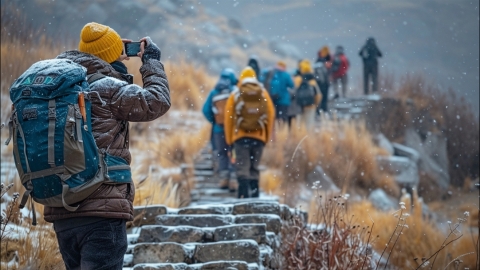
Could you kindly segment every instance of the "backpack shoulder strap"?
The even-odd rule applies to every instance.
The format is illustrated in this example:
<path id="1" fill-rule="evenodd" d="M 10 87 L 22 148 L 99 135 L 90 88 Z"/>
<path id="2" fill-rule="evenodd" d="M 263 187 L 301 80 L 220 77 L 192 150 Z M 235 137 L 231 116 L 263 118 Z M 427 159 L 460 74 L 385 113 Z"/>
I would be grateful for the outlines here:
<path id="1" fill-rule="evenodd" d="M 90 84 L 94 83 L 94 82 L 99 80 L 105 77 L 106 77 L 106 75 L 99 73 L 95 73 L 87 75 L 87 82 Z"/>

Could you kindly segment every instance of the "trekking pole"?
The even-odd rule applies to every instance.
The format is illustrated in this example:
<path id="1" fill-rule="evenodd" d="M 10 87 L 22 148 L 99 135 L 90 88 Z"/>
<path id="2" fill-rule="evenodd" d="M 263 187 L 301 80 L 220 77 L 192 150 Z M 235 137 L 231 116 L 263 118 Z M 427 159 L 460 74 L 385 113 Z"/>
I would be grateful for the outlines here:
<path id="1" fill-rule="evenodd" d="M 86 110 L 85 106 L 84 93 L 82 92 L 80 92 L 78 98 L 78 100 L 80 111 L 81 114 L 84 122 L 84 129 L 87 130 L 88 128 L 86 122 Z"/>

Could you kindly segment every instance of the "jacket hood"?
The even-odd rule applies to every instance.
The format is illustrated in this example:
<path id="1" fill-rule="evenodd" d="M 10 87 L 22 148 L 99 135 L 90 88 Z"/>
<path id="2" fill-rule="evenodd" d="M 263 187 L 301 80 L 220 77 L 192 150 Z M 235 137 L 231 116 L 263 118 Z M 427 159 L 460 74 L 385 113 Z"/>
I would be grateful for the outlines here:
<path id="1" fill-rule="evenodd" d="M 238 79 L 236 78 L 235 73 L 232 69 L 228 68 L 227 68 L 223 70 L 222 71 L 220 76 L 220 80 L 225 79 L 231 80 L 230 81 L 231 86 L 233 86 L 237 84 L 238 83 Z"/>
<path id="2" fill-rule="evenodd" d="M 75 50 L 67 51 L 57 56 L 56 58 L 61 59 L 66 59 L 70 60 L 87 68 L 87 74 L 100 73 L 107 76 L 114 77 L 121 80 L 128 81 L 133 80 L 132 75 L 128 74 L 122 74 L 114 69 L 110 64 L 99 58 L 93 55 Z"/>

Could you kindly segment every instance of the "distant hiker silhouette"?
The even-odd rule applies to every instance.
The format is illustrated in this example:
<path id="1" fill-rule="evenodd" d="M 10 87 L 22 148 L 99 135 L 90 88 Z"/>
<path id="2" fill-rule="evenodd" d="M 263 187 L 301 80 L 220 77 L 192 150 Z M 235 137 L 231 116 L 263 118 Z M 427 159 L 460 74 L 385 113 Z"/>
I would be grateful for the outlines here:
<path id="1" fill-rule="evenodd" d="M 288 120 L 287 112 L 288 108 L 291 103 L 291 95 L 289 91 L 290 88 L 293 88 L 294 84 L 292 78 L 290 74 L 286 72 L 286 65 L 284 61 L 279 61 L 274 67 L 266 71 L 262 75 L 263 83 L 273 102 L 275 106 L 276 115 L 276 119 L 285 124 Z"/>
<path id="2" fill-rule="evenodd" d="M 297 105 L 301 108 L 300 122 L 305 125 L 307 129 L 313 128 L 316 113 L 316 109 L 321 100 L 322 96 L 314 76 L 310 61 L 305 59 L 300 62 L 299 67 L 300 74 L 294 77 L 295 92 L 295 96 Z"/>
<path id="3" fill-rule="evenodd" d="M 364 82 L 364 94 L 367 95 L 369 94 L 370 79 L 372 84 L 372 92 L 376 93 L 378 89 L 378 62 L 377 58 L 382 57 L 381 51 L 379 50 L 373 37 L 367 39 L 366 43 L 359 52 L 359 54 L 363 61 L 364 74 L 363 78 Z"/>
<path id="4" fill-rule="evenodd" d="M 331 60 L 331 56 L 328 47 L 324 45 L 318 52 L 317 59 L 313 67 L 315 79 L 320 90 L 322 95 L 321 101 L 317 108 L 317 115 L 319 115 L 321 109 L 325 113 L 329 112 L 327 107 L 329 94 L 330 79 L 329 74 L 330 74 Z"/>
<path id="5" fill-rule="evenodd" d="M 335 97 L 333 98 L 337 98 L 340 96 L 339 89 L 341 83 L 342 91 L 342 97 L 346 97 L 347 86 L 348 82 L 348 77 L 347 72 L 349 68 L 350 64 L 347 58 L 344 53 L 344 48 L 341 46 L 337 46 L 335 52 L 330 70 L 332 75 L 332 82 L 335 93 Z"/>
<path id="6" fill-rule="evenodd" d="M 258 59 L 256 55 L 252 55 L 248 61 L 248 63 L 247 65 L 253 69 L 255 73 L 257 80 L 260 80 L 261 73 L 260 72 L 260 67 L 258 61 Z"/>

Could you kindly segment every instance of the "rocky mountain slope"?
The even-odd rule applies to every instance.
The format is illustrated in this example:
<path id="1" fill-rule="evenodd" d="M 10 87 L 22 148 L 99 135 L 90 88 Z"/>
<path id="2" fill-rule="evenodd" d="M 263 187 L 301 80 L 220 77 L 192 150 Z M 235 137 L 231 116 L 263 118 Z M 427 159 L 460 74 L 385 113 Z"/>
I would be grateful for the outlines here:
<path id="1" fill-rule="evenodd" d="M 144 36 L 149 35 L 161 47 L 163 60 L 184 58 L 206 66 L 211 73 L 215 74 L 225 67 L 229 67 L 240 70 L 251 55 L 261 56 L 263 66 L 274 63 L 280 59 L 285 59 L 292 67 L 300 55 L 299 51 L 295 46 L 276 40 L 253 36 L 248 30 L 243 29 L 240 21 L 229 18 L 199 4 L 193 0 L 125 0 L 75 1 L 59 0 L 55 1 L 35 0 L 27 3 L 18 0 L 14 2 L 29 23 L 43 26 L 45 32 L 68 44 L 70 48 L 75 48 L 81 28 L 87 23 L 93 21 L 111 26 L 124 38 L 137 40 Z M 2 0 L 2 7 L 7 2 Z"/>

